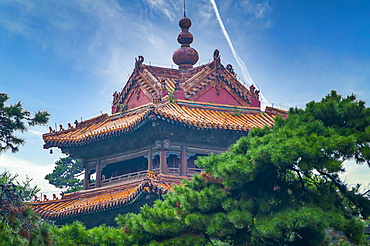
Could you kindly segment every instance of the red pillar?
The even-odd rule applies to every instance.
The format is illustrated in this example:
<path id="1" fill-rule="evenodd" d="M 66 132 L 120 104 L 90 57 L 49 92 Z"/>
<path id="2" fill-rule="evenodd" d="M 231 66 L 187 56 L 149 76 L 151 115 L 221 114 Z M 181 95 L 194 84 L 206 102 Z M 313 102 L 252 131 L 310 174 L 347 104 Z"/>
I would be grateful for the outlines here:
<path id="1" fill-rule="evenodd" d="M 96 180 L 95 187 L 100 187 L 101 185 L 101 180 L 102 176 L 101 169 L 101 163 L 100 159 L 98 159 L 96 165 Z"/>
<path id="2" fill-rule="evenodd" d="M 84 190 L 87 190 L 89 188 L 90 178 L 89 171 L 89 167 L 86 165 L 84 173 Z"/>
<path id="3" fill-rule="evenodd" d="M 152 147 L 149 147 L 148 154 L 148 170 L 151 171 L 153 170 L 153 158 L 152 151 Z"/>
<path id="4" fill-rule="evenodd" d="M 167 151 L 163 149 L 161 150 L 160 151 L 160 169 L 161 173 L 166 174 L 167 174 L 167 159 L 166 161 L 167 157 Z"/>
<path id="5" fill-rule="evenodd" d="M 180 158 L 180 176 L 187 176 L 187 158 L 186 145 L 182 145 L 181 147 Z"/>

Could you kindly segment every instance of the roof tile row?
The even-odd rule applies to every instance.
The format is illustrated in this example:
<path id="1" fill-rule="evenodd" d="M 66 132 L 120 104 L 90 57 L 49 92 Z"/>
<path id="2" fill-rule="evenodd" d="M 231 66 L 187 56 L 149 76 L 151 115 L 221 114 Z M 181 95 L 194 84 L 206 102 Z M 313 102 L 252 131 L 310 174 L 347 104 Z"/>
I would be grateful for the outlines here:
<path id="1" fill-rule="evenodd" d="M 43 218 L 46 219 L 58 220 L 70 217 L 77 216 L 84 214 L 97 212 L 102 209 L 106 209 L 129 205 L 136 200 L 138 196 L 144 192 L 147 193 L 153 192 L 157 193 L 164 194 L 172 190 L 174 184 L 180 184 L 183 177 L 176 177 L 168 175 L 157 175 L 154 173 L 148 171 L 146 177 L 139 181 L 127 184 L 119 184 L 113 187 L 105 187 L 102 189 L 97 189 L 72 193 L 70 196 L 66 195 L 62 199 L 40 202 L 30 202 L 28 203 L 34 210 L 38 214 Z"/>
<path id="2" fill-rule="evenodd" d="M 118 114 L 104 118 L 99 122 L 87 125 L 81 128 L 79 127 L 71 129 L 48 133 L 43 135 L 45 143 L 45 148 L 51 147 L 70 146 L 81 145 L 104 138 L 115 137 L 132 131 L 136 129 L 148 119 L 153 120 L 153 115 L 161 119 L 167 120 L 171 122 L 178 122 L 185 125 L 205 129 L 240 131 L 248 131 L 253 128 L 257 127 L 261 128 L 265 125 L 271 127 L 274 122 L 274 115 L 265 114 L 252 108 L 244 107 L 229 107 L 222 105 L 207 105 L 207 103 L 200 103 L 192 102 L 192 105 L 184 101 L 180 101 L 172 103 L 169 101 L 161 105 L 148 104 L 144 107 L 140 107 L 136 110 L 132 110 L 122 115 Z"/>

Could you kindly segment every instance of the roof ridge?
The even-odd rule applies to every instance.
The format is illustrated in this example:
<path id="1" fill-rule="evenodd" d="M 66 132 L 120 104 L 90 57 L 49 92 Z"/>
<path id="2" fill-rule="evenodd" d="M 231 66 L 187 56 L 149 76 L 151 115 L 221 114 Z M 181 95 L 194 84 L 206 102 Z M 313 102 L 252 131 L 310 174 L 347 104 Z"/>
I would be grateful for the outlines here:
<path id="1" fill-rule="evenodd" d="M 146 104 L 138 106 L 138 107 L 131 109 L 128 110 L 123 113 L 118 113 L 112 114 L 109 118 L 109 120 L 114 119 L 118 118 L 116 117 L 127 116 L 131 116 L 132 114 L 139 113 L 144 110 L 151 107 L 154 107 L 154 103 L 152 102 Z"/>
<path id="2" fill-rule="evenodd" d="M 251 112 L 257 112 L 257 113 L 261 112 L 260 108 L 258 107 L 244 106 L 234 105 L 220 104 L 209 102 L 203 102 L 193 101 L 177 99 L 176 98 L 175 102 L 181 105 L 185 105 L 191 107 L 199 107 L 197 106 L 209 107 L 209 109 L 213 109 L 218 110 L 216 109 L 223 110 L 232 110 L 230 109 L 241 110 Z"/>

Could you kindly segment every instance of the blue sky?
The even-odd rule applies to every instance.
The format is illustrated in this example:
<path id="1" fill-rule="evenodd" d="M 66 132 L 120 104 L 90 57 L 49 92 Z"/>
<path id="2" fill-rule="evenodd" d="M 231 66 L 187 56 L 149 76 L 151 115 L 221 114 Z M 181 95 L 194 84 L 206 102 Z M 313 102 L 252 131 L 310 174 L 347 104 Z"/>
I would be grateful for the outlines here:
<path id="1" fill-rule="evenodd" d="M 52 116 L 50 125 L 71 123 L 76 119 L 87 119 L 109 111 L 113 92 L 122 89 L 134 67 L 135 56 L 144 55 L 146 64 L 168 67 L 175 66 L 172 61 L 172 54 L 179 46 L 176 39 L 180 31 L 178 23 L 183 14 L 183 0 L 140 0 L 134 1 L 112 0 L 71 0 L 67 1 L 51 0 L 1 0 L 0 8 L 0 89 L 11 97 L 10 104 L 21 100 L 26 108 L 33 112 L 39 109 L 48 110 Z M 361 99 L 370 102 L 370 4 L 366 1 L 303 1 L 215 0 L 219 13 L 235 50 L 248 69 L 250 75 L 269 103 L 284 109 L 295 106 L 302 107 L 311 100 L 319 100 L 334 89 L 343 95 L 355 93 Z M 194 36 L 192 47 L 198 51 L 200 65 L 209 62 L 216 48 L 220 50 L 223 65 L 232 64 L 237 74 L 242 77 L 243 72 L 236 61 L 222 32 L 210 0 L 187 0 L 187 16 L 191 18 L 193 24 L 190 30 Z M 0 170 L 6 169 L 19 174 L 22 179 L 28 174 L 46 192 L 57 192 L 55 188 L 42 179 L 46 174 L 52 171 L 54 163 L 62 154 L 55 150 L 53 155 L 42 149 L 41 133 L 48 132 L 47 127 L 35 127 L 22 135 L 27 141 L 18 154 L 4 153 L 0 156 Z M 350 183 L 369 183 L 370 168 L 349 163 L 345 166 L 348 172 L 344 178 Z"/>

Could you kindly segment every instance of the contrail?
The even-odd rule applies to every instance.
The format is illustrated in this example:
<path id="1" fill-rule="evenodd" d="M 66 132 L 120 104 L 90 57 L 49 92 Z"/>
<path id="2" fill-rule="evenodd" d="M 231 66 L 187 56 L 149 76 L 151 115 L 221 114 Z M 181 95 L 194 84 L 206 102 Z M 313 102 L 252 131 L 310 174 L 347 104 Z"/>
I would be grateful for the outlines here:
<path id="1" fill-rule="evenodd" d="M 210 0 L 212 4 L 215 13 L 220 26 L 224 36 L 225 37 L 234 57 L 238 64 L 242 72 L 244 78 L 250 85 L 254 85 L 258 90 L 257 84 L 256 86 L 252 79 L 245 64 L 241 58 L 239 56 L 235 50 L 228 34 L 220 16 L 215 0 Z M 261 92 L 260 93 L 260 94 L 263 104 L 268 102 Z M 263 108 L 265 107 L 260 107 Z"/>

